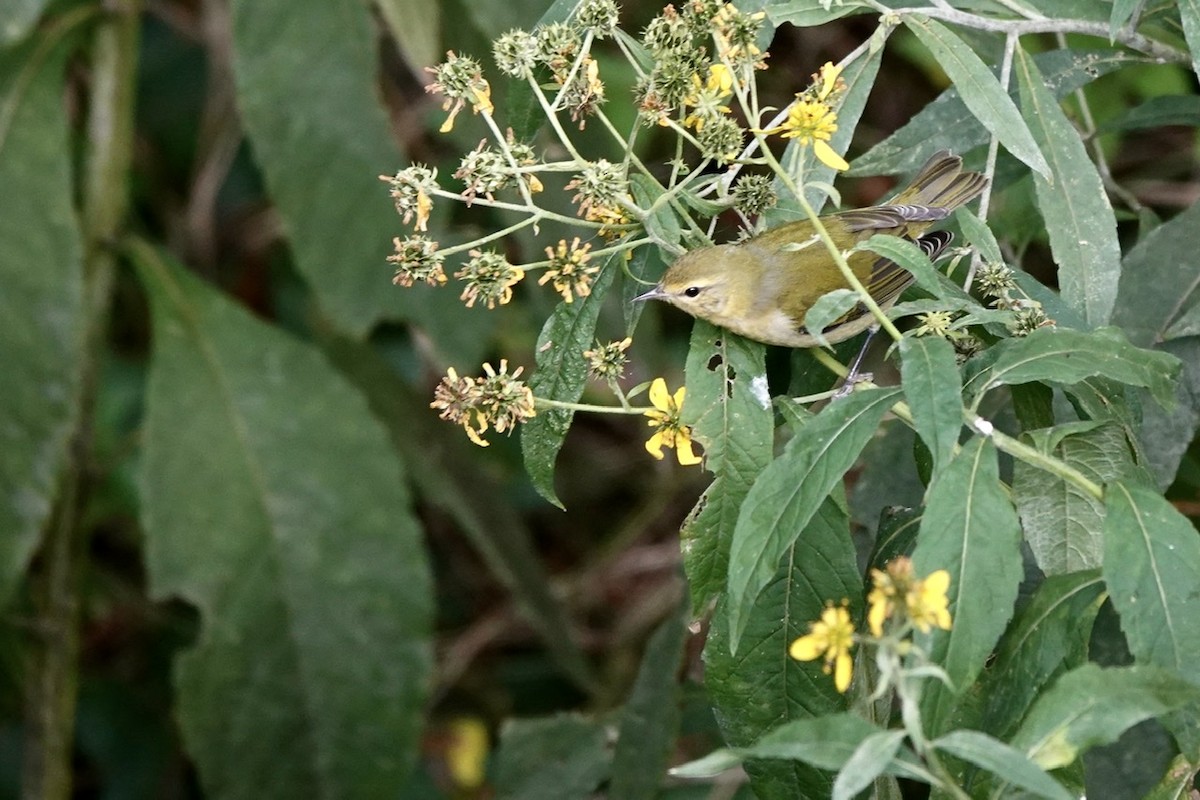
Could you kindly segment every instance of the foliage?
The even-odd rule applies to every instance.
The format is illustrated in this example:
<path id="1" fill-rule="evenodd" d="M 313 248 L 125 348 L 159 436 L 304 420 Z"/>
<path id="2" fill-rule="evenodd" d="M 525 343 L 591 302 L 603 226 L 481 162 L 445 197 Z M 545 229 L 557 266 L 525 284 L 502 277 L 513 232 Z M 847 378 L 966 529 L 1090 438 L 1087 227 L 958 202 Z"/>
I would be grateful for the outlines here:
<path id="1" fill-rule="evenodd" d="M 1095 755 L 1114 742 L 1150 754 L 1120 796 L 1178 796 L 1200 773 L 1200 545 L 1194 436 L 1200 416 L 1194 161 L 1200 4 L 1029 0 L 782 0 L 619 7 L 609 0 L 518 1 L 489 16 L 470 3 L 330 0 L 244 0 L 199 4 L 0 2 L 0 183 L 10 199 L 0 217 L 0 359 L 8 378 L 0 392 L 0 674 L 7 689 L 0 730 L 0 796 L 63 798 L 92 783 L 114 796 L 200 793 L 212 797 L 697 797 L 733 783 L 742 797 L 1096 797 Z M 886 361 L 839 393 L 845 348 L 782 352 L 715 326 L 639 300 L 681 254 L 800 221 L 815 235 L 783 249 L 818 251 L 845 279 L 797 320 L 830 336 L 846 315 L 871 314 L 887 342 Z M 841 248 L 818 211 L 880 202 L 880 185 L 854 177 L 911 174 L 944 149 L 989 181 L 978 206 L 941 223 L 963 234 L 944 254 L 883 234 Z M 849 262 L 867 250 L 913 277 L 900 302 L 882 309 Z M 886 137 L 873 104 L 900 86 L 935 83 L 927 103 L 900 91 L 907 120 Z M 208 94 L 178 123 L 180 62 L 208 70 Z M 388 37 L 381 94 L 375 40 Z"/>

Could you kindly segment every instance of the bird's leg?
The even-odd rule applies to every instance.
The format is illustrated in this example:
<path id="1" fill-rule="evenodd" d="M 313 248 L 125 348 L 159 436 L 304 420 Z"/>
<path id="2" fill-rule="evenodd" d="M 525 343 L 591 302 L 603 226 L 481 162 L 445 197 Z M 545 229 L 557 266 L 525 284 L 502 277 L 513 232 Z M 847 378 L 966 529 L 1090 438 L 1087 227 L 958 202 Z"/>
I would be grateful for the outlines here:
<path id="1" fill-rule="evenodd" d="M 867 329 L 867 335 L 858 353 L 852 363 L 842 385 L 833 396 L 834 400 L 848 395 L 859 381 L 870 381 L 873 376 L 868 373 L 860 374 L 859 369 L 869 346 L 880 326 L 876 324 Z"/>

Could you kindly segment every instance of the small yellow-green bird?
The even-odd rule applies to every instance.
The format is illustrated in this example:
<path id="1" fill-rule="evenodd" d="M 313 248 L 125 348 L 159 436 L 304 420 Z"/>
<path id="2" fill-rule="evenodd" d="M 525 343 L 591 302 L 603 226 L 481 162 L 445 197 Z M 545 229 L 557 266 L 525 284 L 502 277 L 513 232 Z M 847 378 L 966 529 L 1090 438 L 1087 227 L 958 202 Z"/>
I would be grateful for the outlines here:
<path id="1" fill-rule="evenodd" d="M 742 242 L 707 247 L 687 253 L 675 262 L 654 289 L 636 298 L 664 300 L 688 313 L 758 342 L 796 348 L 814 347 L 818 342 L 803 324 L 806 313 L 817 299 L 831 291 L 849 286 L 808 219 L 780 225 Z M 943 150 L 930 157 L 909 186 L 884 205 L 824 215 L 820 218 L 836 245 L 845 252 L 876 233 L 891 234 L 913 240 L 932 259 L 942 252 L 953 237 L 947 232 L 924 233 L 928 228 L 980 194 L 988 183 L 981 173 L 963 171 L 961 158 Z M 848 253 L 849 266 L 881 308 L 888 309 L 913 278 L 907 270 L 868 251 Z M 843 341 L 869 328 L 876 320 L 861 304 L 823 330 L 824 339 L 831 344 Z"/>

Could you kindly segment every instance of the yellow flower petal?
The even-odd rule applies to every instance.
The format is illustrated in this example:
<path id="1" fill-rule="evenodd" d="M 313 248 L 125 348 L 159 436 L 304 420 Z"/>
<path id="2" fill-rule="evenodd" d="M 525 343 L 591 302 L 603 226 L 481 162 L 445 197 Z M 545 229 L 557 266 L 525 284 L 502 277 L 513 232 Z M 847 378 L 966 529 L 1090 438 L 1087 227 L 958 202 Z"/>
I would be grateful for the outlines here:
<path id="1" fill-rule="evenodd" d="M 821 162 L 829 167 L 839 171 L 843 171 L 848 170 L 849 164 L 824 141 L 820 139 L 814 139 L 813 143 L 814 153 Z"/>
<path id="2" fill-rule="evenodd" d="M 872 633 L 876 637 L 882 637 L 883 622 L 887 618 L 889 609 L 889 599 L 883 593 L 876 591 L 872 591 L 868 597 L 870 604 L 870 608 L 868 614 L 868 625 Z"/>
<path id="3" fill-rule="evenodd" d="M 800 661 L 811 661 L 820 657 L 824 652 L 827 644 L 824 638 L 814 633 L 810 633 L 793 641 L 789 648 L 789 655 L 794 659 Z"/>
<path id="4" fill-rule="evenodd" d="M 821 69 L 820 72 L 822 79 L 822 87 L 818 94 L 819 99 L 825 100 L 833 90 L 842 71 L 842 67 L 833 65 L 831 62 L 826 62 Z"/>
<path id="5" fill-rule="evenodd" d="M 941 569 L 930 574 L 923 582 L 923 594 L 930 596 L 940 596 L 945 599 L 951 580 L 949 572 L 945 569 Z"/>
<path id="6" fill-rule="evenodd" d="M 682 409 L 686 395 L 686 387 L 684 386 L 677 390 L 673 398 L 674 408 L 675 410 Z"/>
<path id="7" fill-rule="evenodd" d="M 671 410 L 669 405 L 670 397 L 664 378 L 657 378 L 652 382 L 649 392 L 649 398 L 653 406 L 663 412 L 668 412 Z"/>
<path id="8" fill-rule="evenodd" d="M 648 453 L 658 460 L 662 460 L 665 457 L 662 451 L 663 439 L 663 431 L 660 430 L 654 433 L 645 443 L 645 447 Z"/>
<path id="9" fill-rule="evenodd" d="M 835 683 L 835 687 L 839 693 L 845 693 L 850 685 L 852 676 L 853 660 L 848 651 L 849 650 L 843 650 L 838 653 L 836 660 L 834 675 Z"/>
<path id="10" fill-rule="evenodd" d="M 681 465 L 686 466 L 696 465 L 701 463 L 703 459 L 699 456 L 695 455 L 690 435 L 681 435 L 676 438 L 676 452 L 678 461 Z"/>

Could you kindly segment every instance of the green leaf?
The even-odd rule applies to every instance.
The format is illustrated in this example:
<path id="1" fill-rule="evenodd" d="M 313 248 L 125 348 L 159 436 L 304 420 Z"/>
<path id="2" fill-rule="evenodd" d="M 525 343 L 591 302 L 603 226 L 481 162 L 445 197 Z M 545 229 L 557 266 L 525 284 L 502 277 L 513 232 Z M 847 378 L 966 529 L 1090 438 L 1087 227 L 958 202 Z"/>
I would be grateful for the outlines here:
<path id="1" fill-rule="evenodd" d="M 960 377 L 953 346 L 945 339 L 933 336 L 923 337 L 906 336 L 900 343 L 902 385 L 912 413 L 916 429 L 933 455 L 936 475 L 951 458 L 958 442 L 963 420 Z"/>
<path id="2" fill-rule="evenodd" d="M 1165 410 L 1153 403 L 1142 403 L 1140 425 L 1136 426 L 1138 443 L 1143 456 L 1142 460 L 1153 473 L 1161 489 L 1167 488 L 1174 480 L 1183 456 L 1187 450 L 1200 421 L 1200 338 L 1191 337 L 1162 343 L 1158 348 L 1180 359 L 1183 366 L 1180 380 L 1176 388 L 1177 404 L 1171 410 Z"/>
<path id="3" fill-rule="evenodd" d="M 859 0 L 843 0 L 843 2 L 825 3 L 820 0 L 784 0 L 786 1 L 769 4 L 768 9 L 771 22 L 778 27 L 785 22 L 800 27 L 806 27 L 824 24 L 854 13 L 862 13 L 870 9 L 870 5 Z"/>
<path id="4" fill-rule="evenodd" d="M 1001 639 L 993 662 L 980 679 L 979 694 L 986 699 L 981 719 L 983 727 L 1002 739 L 1010 738 L 1027 710 L 1039 694 L 1060 674 L 1087 661 L 1093 623 L 1103 598 L 1105 588 L 1097 569 L 1047 578 L 1037 589 Z"/>
<path id="5" fill-rule="evenodd" d="M 927 634 L 915 633 L 913 641 L 927 653 L 931 661 L 944 669 L 955 688 L 953 692 L 940 682 L 928 681 L 920 705 L 928 732 L 937 735 L 945 730 L 958 695 L 966 690 L 975 680 L 1012 615 L 1023 571 L 1020 549 L 1020 523 L 1000 481 L 995 448 L 991 441 L 977 437 L 967 442 L 930 488 L 912 561 L 917 575 L 924 577 L 941 568 L 950 572 L 949 607 L 953 622 L 950 631 L 934 629 Z"/>
<path id="6" fill-rule="evenodd" d="M 207 793 L 217 796 L 294 797 L 376 797 L 396 794 L 415 760 L 431 664 L 432 585 L 400 463 L 364 400 L 312 349 L 265 325 L 139 242 L 130 250 L 151 301 L 155 350 L 148 379 L 141 496 L 150 592 L 153 598 L 180 597 L 199 608 L 202 625 L 195 644 L 177 659 L 175 682 L 181 731 Z"/>
<path id="7" fill-rule="evenodd" d="M 776 574 L 780 560 L 796 541 L 823 499 L 830 493 L 857 459 L 867 441 L 874 435 L 881 419 L 897 398 L 898 389 L 873 389 L 857 392 L 828 406 L 792 438 L 781 456 L 764 469 L 749 491 L 738 518 L 731 546 L 728 583 L 731 647 L 735 654 L 757 597 Z"/>
<path id="8" fill-rule="evenodd" d="M 982 732 L 969 730 L 958 730 L 947 734 L 931 743 L 937 749 L 981 767 L 1005 779 L 1011 784 L 1048 800 L 1071 800 L 1072 795 L 1023 753 Z"/>
<path id="9" fill-rule="evenodd" d="M 741 765 L 743 759 L 739 754 L 730 749 L 720 748 L 702 757 L 670 769 L 669 773 L 672 777 L 683 778 L 710 778 Z"/>
<path id="10" fill-rule="evenodd" d="M 388 29 L 395 39 L 409 66 L 416 75 L 423 75 L 424 67 L 432 65 L 438 61 L 442 55 L 440 49 L 441 35 L 441 4 L 424 2 L 424 0 L 373 0 Z"/>
<path id="11" fill-rule="evenodd" d="M 904 17 L 904 22 L 936 59 L 961 94 L 963 102 L 972 113 L 1000 142 L 1009 152 L 1036 172 L 1049 178 L 1050 168 L 1012 100 L 989 69 L 970 48 L 948 28 L 931 19 L 913 15 Z"/>
<path id="12" fill-rule="evenodd" d="M 1044 769 L 1056 769 L 1070 764 L 1091 747 L 1115 741 L 1123 731 L 1145 719 L 1161 716 L 1200 698 L 1200 688 L 1164 670 L 1154 667 L 1102 668 L 1094 664 L 1087 664 L 1064 675 L 1037 700 L 1010 743 Z"/>
<path id="13" fill-rule="evenodd" d="M 889 765 L 896 755 L 907 733 L 903 730 L 890 730 L 871 734 L 861 742 L 838 774 L 833 787 L 832 800 L 851 800 L 861 791 L 867 788 Z"/>
<path id="14" fill-rule="evenodd" d="M 726 742 L 733 746 L 750 746 L 782 723 L 819 717 L 846 709 L 846 698 L 835 690 L 833 679 L 824 673 L 820 662 L 798 662 L 788 657 L 787 648 L 794 639 L 809 632 L 811 622 L 818 619 L 828 600 L 850 599 L 852 618 L 861 619 L 863 591 L 846 515 L 832 498 L 824 498 L 784 557 L 781 565 L 747 614 L 744 643 L 737 656 L 732 655 L 726 601 L 716 607 L 704 652 L 705 684 Z M 829 797 L 833 777 L 800 763 L 772 763 L 751 759 L 745 766 L 758 797 Z"/>
<path id="15" fill-rule="evenodd" d="M 680 722 L 678 673 L 687 636 L 688 604 L 681 603 L 678 613 L 669 615 L 651 637 L 629 697 L 621 713 L 620 729 L 613 761 L 613 772 L 607 795 L 612 800 L 652 800 L 657 796 L 662 779 L 666 772 Z"/>
<path id="16" fill-rule="evenodd" d="M 1200 770 L 1200 763 L 1181 754 L 1173 760 L 1159 784 L 1152 789 L 1143 800 L 1180 800 L 1187 797 L 1194 787 L 1194 782 Z"/>
<path id="17" fill-rule="evenodd" d="M 656 239 L 668 243 L 676 244 L 681 241 L 683 232 L 679 218 L 669 202 L 660 206 L 643 221 L 647 232 Z M 630 184 L 635 200 L 640 207 L 649 209 L 654 206 L 657 200 L 662 196 L 664 189 L 657 181 L 645 175 L 633 174 L 630 177 Z"/>
<path id="18" fill-rule="evenodd" d="M 1200 97 L 1193 95 L 1168 95 L 1149 98 L 1140 104 L 1105 122 L 1097 128 L 1097 136 L 1113 132 L 1145 129 L 1175 125 L 1193 127 L 1200 126 Z"/>
<path id="19" fill-rule="evenodd" d="M 769 732 L 751 746 L 739 749 L 739 753 L 745 757 L 802 761 L 824 770 L 840 771 L 864 740 L 883 731 L 856 714 L 841 712 L 788 722 Z"/>
<path id="20" fill-rule="evenodd" d="M 1039 147 L 1050 163 L 1050 171 L 1033 174 L 1040 211 L 1046 222 L 1052 253 L 1057 264 L 1060 290 L 1066 304 L 1083 315 L 1090 328 L 1106 325 L 1111 318 L 1121 271 L 1121 255 L 1114 214 L 1101 178 L 1074 126 L 1062 110 L 1031 58 L 1022 48 L 1017 48 L 1015 64 L 1021 91 L 1021 108 Z"/>
<path id="21" fill-rule="evenodd" d="M 1116 305 L 1113 312 L 1112 323 L 1123 328 L 1135 344 L 1147 347 L 1166 338 L 1166 332 L 1180 321 L 1183 316 L 1196 307 L 1200 298 L 1200 260 L 1194 257 L 1200 246 L 1200 203 L 1195 203 L 1175 217 L 1155 229 L 1130 250 L 1125 257 Z"/>
<path id="22" fill-rule="evenodd" d="M 1131 651 L 1139 663 L 1170 668 L 1200 684 L 1200 539 L 1190 521 L 1184 517 L 1160 494 L 1139 486 L 1115 483 L 1108 486 L 1105 494 L 1107 517 L 1104 529 L 1104 576 Z"/>
<path id="23" fill-rule="evenodd" d="M 1101 501 L 1070 483 L 1022 460 L 1016 460 L 1014 464 L 1013 493 L 1028 541 L 1040 569 L 1047 575 L 1055 575 L 1100 567 L 1102 562 L 1104 506 Z M 1039 451 L 1064 462 L 1094 482 L 1103 484 L 1132 473 L 1135 469 L 1124 430 L 1114 423 L 1088 421 L 1068 424 L 1024 434 L 1022 439 Z"/>
<path id="24" fill-rule="evenodd" d="M 871 251 L 898 264 L 913 275 L 916 285 L 936 298 L 941 298 L 948 295 L 966 296 L 960 289 L 956 294 L 952 289 L 948 294 L 947 287 L 948 281 L 936 269 L 926 254 L 913 242 L 891 235 L 877 234 L 856 245 L 855 249 Z"/>
<path id="25" fill-rule="evenodd" d="M 406 464 L 421 465 L 408 474 L 421 500 L 452 519 L 495 577 L 510 591 L 518 609 L 566 674 L 585 690 L 594 690 L 596 683 L 591 666 L 576 641 L 572 625 L 563 606 L 554 593 L 529 529 L 495 479 L 480 467 L 476 446 L 469 443 L 458 428 L 447 425 L 430 412 L 428 396 L 418 396 L 372 344 L 329 332 L 322 332 L 321 347 L 332 363 L 364 394 L 374 415 L 387 427 L 393 445 Z"/>
<path id="26" fill-rule="evenodd" d="M 1110 42 L 1114 40 L 1119 32 L 1129 23 L 1129 30 L 1135 30 L 1138 22 L 1137 16 L 1140 16 L 1145 0 L 1113 0 L 1111 13 L 1109 21 L 1110 31 Z"/>
<path id="27" fill-rule="evenodd" d="M 825 347 L 829 345 L 820 332 L 858 305 L 859 299 L 858 292 L 852 289 L 841 288 L 833 290 L 822 295 L 813 303 L 806 313 L 803 321 L 805 329 L 812 332 L 819 346 Z"/>
<path id="28" fill-rule="evenodd" d="M 977 396 L 997 385 L 1008 385 L 1039 381 L 1059 385 L 1075 384 L 1091 377 L 1105 377 L 1126 384 L 1146 387 L 1161 405 L 1169 407 L 1175 402 L 1174 383 L 1180 367 L 1180 361 L 1169 354 L 1141 349 L 1130 344 L 1120 329 L 1104 328 L 1089 332 L 1047 327 L 1038 329 L 1024 337 L 1007 339 L 993 347 L 998 356 L 991 367 L 973 376 L 963 384 Z"/>
<path id="29" fill-rule="evenodd" d="M 728 569 L 730 545 L 741 506 L 755 479 L 772 458 L 774 419 L 765 370 L 765 348 L 759 343 L 750 341 L 698 319 L 694 324 L 686 371 L 688 390 L 682 417 L 693 430 L 693 437 L 704 446 L 705 467 L 716 476 L 680 528 L 685 569 L 687 573 L 694 612 L 703 613 L 713 598 L 724 593 Z"/>
<path id="30" fill-rule="evenodd" d="M 369 10 L 360 0 L 236 0 L 231 3 L 234 73 L 240 115 L 300 272 L 315 291 L 322 306 L 339 326 L 360 337 L 380 319 L 404 309 L 420 315 L 421 306 L 410 299 L 416 296 L 392 288 L 386 278 L 385 261 L 401 225 L 387 197 L 386 186 L 375 177 L 395 169 L 403 161 L 376 92 L 377 56 Z"/>
<path id="31" fill-rule="evenodd" d="M 1193 70 L 1200 76 L 1200 0 L 1178 0 L 1178 8 L 1184 33 L 1192 58 Z"/>
<path id="32" fill-rule="evenodd" d="M 603 724 L 575 715 L 562 714 L 554 717 L 534 719 L 510 719 L 504 724 L 495 758 L 494 786 L 497 800 L 558 800 L 589 797 L 610 773 L 612 754 L 606 744 L 607 734 Z"/>
<path id="33" fill-rule="evenodd" d="M 1002 263 L 1004 259 L 998 243 L 993 233 L 987 224 L 966 207 L 962 207 L 956 210 L 955 217 L 958 221 L 968 242 L 975 247 L 985 262 Z"/>
<path id="34" fill-rule="evenodd" d="M 77 415 L 84 324 L 82 245 L 74 209 L 71 165 L 75 146 L 68 133 L 67 111 L 63 104 L 63 65 L 67 52 L 60 51 L 40 63 L 34 56 L 39 40 L 0 53 L 0 181 L 8 201 L 0 218 L 0 338 L 0 364 L 4 364 L 4 389 L 0 395 L 0 487 L 0 609 L 6 606 L 33 556 L 52 508 L 62 471 L 68 460 L 68 443 Z"/>
<path id="35" fill-rule="evenodd" d="M 667 268 L 662 252 L 658 247 L 648 246 L 636 249 L 627 263 L 628 275 L 623 276 L 621 295 L 622 305 L 627 335 L 632 336 L 647 304 L 646 302 L 634 302 L 635 297 L 645 292 L 658 281 Z"/>
<path id="36" fill-rule="evenodd" d="M 850 175 L 897 174 L 911 172 L 919 168 L 930 153 L 943 149 L 964 153 L 989 141 L 992 133 L 966 107 L 957 88 L 951 87 L 917 113 L 902 127 L 854 161 Z M 1144 60 L 1137 56 L 1108 48 L 1097 50 L 1055 50 L 1038 54 L 1034 59 L 1056 96 L 1061 99 L 1095 79 L 1129 64 Z M 1015 96 L 1016 90 L 1014 86 L 1009 94 Z"/>
<path id="37" fill-rule="evenodd" d="M 560 302 L 539 333 L 535 351 L 536 369 L 529 378 L 528 385 L 536 397 L 574 404 L 580 399 L 588 379 L 587 362 L 582 353 L 592 347 L 598 318 L 603 301 L 618 272 L 623 254 L 616 253 L 608 259 L 593 283 L 590 294 L 570 303 Z M 544 408 L 521 426 L 521 445 L 526 469 L 535 488 L 541 496 L 558 507 L 563 507 L 554 490 L 554 465 L 575 413 L 567 409 Z"/>

